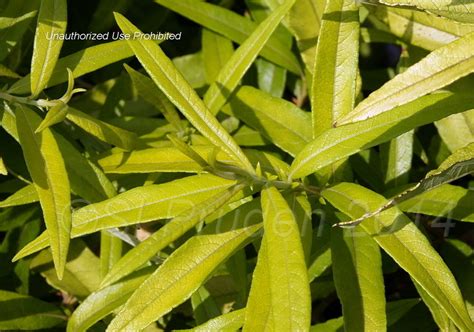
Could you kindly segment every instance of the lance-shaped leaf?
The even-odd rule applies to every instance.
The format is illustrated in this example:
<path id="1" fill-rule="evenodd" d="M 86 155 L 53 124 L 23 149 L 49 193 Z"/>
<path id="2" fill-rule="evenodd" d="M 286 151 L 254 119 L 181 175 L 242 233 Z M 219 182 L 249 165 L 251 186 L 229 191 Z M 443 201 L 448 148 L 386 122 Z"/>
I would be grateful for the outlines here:
<path id="1" fill-rule="evenodd" d="M 455 1 L 449 0 L 435 0 L 437 1 L 429 0 L 380 0 L 381 3 L 392 6 L 409 6 L 438 15 L 462 22 L 469 23 L 474 23 L 474 3 L 470 0 L 459 0 Z"/>
<path id="2" fill-rule="evenodd" d="M 214 318 L 192 329 L 188 330 L 189 331 L 197 332 L 218 331 L 237 331 L 242 327 L 244 323 L 245 313 L 246 309 L 239 309 L 241 310 L 236 310 L 220 316 Z"/>
<path id="3" fill-rule="evenodd" d="M 193 237 L 182 246 L 170 255 L 166 261 L 136 290 L 107 328 L 107 331 L 126 330 L 139 330 L 143 329 L 156 320 L 190 297 L 205 281 L 217 267 L 254 234 L 261 226 L 257 225 L 217 235 L 206 235 Z M 192 261 L 188 257 L 193 257 Z"/>
<path id="4" fill-rule="evenodd" d="M 164 147 L 162 148 L 156 148 L 140 150 L 136 150 L 131 152 L 118 152 L 105 157 L 98 160 L 99 165 L 101 166 L 105 173 L 114 173 L 118 174 L 141 173 L 168 172 L 176 172 L 197 173 L 205 170 L 195 161 L 183 153 L 178 148 L 172 147 Z M 213 152 L 216 147 L 208 146 L 193 146 L 193 150 L 206 161 Z M 216 156 L 216 160 L 226 163 L 230 163 L 233 161 L 226 154 L 221 151 Z"/>
<path id="5" fill-rule="evenodd" d="M 173 105 L 158 87 L 154 83 L 151 79 L 137 71 L 125 64 L 124 67 L 130 76 L 135 87 L 139 95 L 148 102 L 153 105 L 161 111 L 166 120 L 178 130 L 185 130 L 180 117 Z"/>
<path id="6" fill-rule="evenodd" d="M 14 2 L 8 2 L 3 6 L 0 20 L 0 24 L 3 28 L 0 31 L 0 61 L 4 61 L 7 56 L 11 53 L 22 40 L 25 33 L 29 30 L 31 21 L 36 15 L 39 4 L 37 1 L 23 0 L 19 0 Z"/>
<path id="7" fill-rule="evenodd" d="M 2 314 L 2 318 L 0 321 L 0 329 L 5 330 L 27 330 L 46 329 L 51 328 L 62 323 L 67 319 L 58 308 L 50 303 L 28 296 L 3 290 L 0 290 L 0 311 Z"/>
<path id="8" fill-rule="evenodd" d="M 196 225 L 225 204 L 236 194 L 243 189 L 244 185 L 236 185 L 190 208 L 170 221 L 165 225 L 145 240 L 129 251 L 115 265 L 102 281 L 102 286 L 106 286 L 115 282 L 126 276 L 144 264 L 156 255 L 161 250 L 182 236 Z"/>
<path id="9" fill-rule="evenodd" d="M 404 41 L 413 45 L 421 47 L 431 51 L 447 44 L 469 33 L 474 31 L 474 26 L 460 23 L 441 17 L 436 16 L 426 13 L 412 10 L 397 8 L 392 8 L 380 6 L 367 6 L 373 16 L 387 25 L 391 33 L 400 38 Z M 407 33 L 409 31 L 412 33 Z"/>
<path id="10" fill-rule="evenodd" d="M 240 148 L 212 114 L 211 114 L 197 94 L 189 85 L 170 60 L 163 52 L 160 47 L 150 40 L 136 39 L 127 40 L 141 63 L 154 81 L 167 96 L 196 128 L 198 130 L 215 145 L 221 148 L 225 151 L 250 173 L 255 173 L 252 166 Z M 124 33 L 128 33 L 132 35 L 139 30 L 125 18 L 119 14 L 115 14 L 118 23 Z"/>
<path id="11" fill-rule="evenodd" d="M 204 68 L 206 79 L 209 84 L 213 83 L 221 70 L 231 57 L 234 52 L 233 44 L 231 40 L 211 30 L 204 28 L 202 31 L 202 53 Z"/>
<path id="12" fill-rule="evenodd" d="M 217 113 L 225 103 L 260 52 L 266 44 L 272 34 L 278 26 L 280 22 L 295 2 L 295 0 L 287 0 L 273 12 L 261 23 L 258 26 L 239 48 L 235 52 L 219 73 L 214 83 L 211 84 L 204 97 L 204 101 L 206 105 L 213 114 Z"/>
<path id="13" fill-rule="evenodd" d="M 204 27 L 223 35 L 237 43 L 242 44 L 251 34 L 257 28 L 257 24 L 238 14 L 222 7 L 201 1 L 189 0 L 182 0 L 178 2 L 171 0 L 154 0 L 159 4 L 180 14 Z M 275 36 L 270 38 L 266 45 L 262 48 L 261 55 L 267 59 L 297 74 L 301 73 L 301 70 L 297 59 L 286 45 Z"/>
<path id="14" fill-rule="evenodd" d="M 474 172 L 474 143 L 472 143 L 467 146 L 456 151 L 449 157 L 435 170 L 429 172 L 426 177 L 413 187 L 401 193 L 376 210 L 355 220 L 341 223 L 338 225 L 350 226 L 359 224 L 365 219 L 373 216 L 391 207 L 420 194 L 442 185 L 456 180 L 462 177 L 470 174 Z"/>
<path id="15" fill-rule="evenodd" d="M 66 118 L 88 133 L 107 143 L 121 148 L 125 150 L 132 150 L 137 144 L 138 137 L 135 133 L 125 130 L 107 123 L 99 120 L 74 108 L 68 107 Z"/>
<path id="16" fill-rule="evenodd" d="M 328 130 L 305 146 L 295 159 L 290 170 L 290 176 L 297 178 L 305 176 L 317 171 L 339 160 L 365 149 L 387 141 L 415 128 L 438 120 L 447 116 L 465 111 L 474 108 L 474 101 L 466 95 L 442 92 L 423 97 L 406 105 L 400 106 L 391 111 L 366 121 L 354 123 Z"/>
<path id="17" fill-rule="evenodd" d="M 357 226 L 365 231 L 393 258 L 398 265 L 408 272 L 411 277 L 418 282 L 429 295 L 438 303 L 461 330 L 471 331 L 474 327 L 468 313 L 463 299 L 454 277 L 442 259 L 432 246 L 428 240 L 412 221 L 395 207 L 369 219 Z M 323 197 L 338 209 L 352 218 L 358 218 L 368 212 L 372 211 L 388 202 L 385 198 L 357 184 L 342 183 L 327 189 L 322 192 Z"/>
<path id="18" fill-rule="evenodd" d="M 52 132 L 57 142 L 65 163 L 66 168 L 72 191 L 83 198 L 90 202 L 95 202 L 100 201 L 115 195 L 115 189 L 113 185 L 99 168 L 84 157 L 67 139 L 55 132 Z M 19 142 L 18 134 L 16 126 L 16 120 L 14 116 L 8 112 L 3 112 L 0 110 L 1 123 L 5 129 L 15 140 Z"/>
<path id="19" fill-rule="evenodd" d="M 243 121 L 248 125 L 259 131 L 273 142 L 277 146 L 291 155 L 296 155 L 311 139 L 310 114 L 301 110 L 292 103 L 270 95 L 252 87 L 246 86 L 242 86 L 231 99 L 229 104 L 232 115 Z"/>
<path id="20" fill-rule="evenodd" d="M 51 77 L 59 56 L 64 39 L 59 36 L 65 33 L 67 22 L 67 0 L 42 0 L 39 11 L 38 20 L 35 36 L 31 67 L 31 90 L 33 97 L 38 96 L 47 85 Z"/>
<path id="21" fill-rule="evenodd" d="M 331 235 L 331 251 L 333 276 L 338 296 L 341 301 L 345 328 L 346 331 L 377 331 L 386 329 L 385 298 L 381 256 L 379 247 L 373 239 L 361 230 L 333 228 Z"/>
<path id="22" fill-rule="evenodd" d="M 474 42 L 474 33 L 471 33 L 445 46 L 438 48 L 423 59 L 386 83 L 382 87 L 371 94 L 356 107 L 353 112 L 341 118 L 336 123 L 340 125 L 364 120 L 375 116 L 382 113 L 387 112 L 400 105 L 405 104 L 429 93 L 441 88 L 474 71 L 474 49 L 472 45 Z"/>
<path id="23" fill-rule="evenodd" d="M 34 132 L 42 120 L 32 111 L 20 105 L 16 112 L 18 134 L 27 166 L 36 188 L 43 212 L 45 223 L 50 235 L 50 241 L 57 274 L 60 280 L 63 273 L 68 251 L 71 227 L 71 208 L 69 180 L 61 153 L 52 132 L 48 128 L 37 134 Z"/>
<path id="24" fill-rule="evenodd" d="M 293 213 L 286 201 L 276 188 L 271 187 L 262 190 L 262 206 L 265 231 L 255 270 L 247 307 L 244 331 L 259 331 L 276 328 L 287 331 L 297 330 L 302 332 L 310 329 L 311 298 L 303 248 L 301 243 L 299 229 Z"/>
<path id="25" fill-rule="evenodd" d="M 39 198 L 35 187 L 32 183 L 20 189 L 6 199 L 0 202 L 0 208 L 3 208 L 28 204 L 38 202 Z"/>
<path id="26" fill-rule="evenodd" d="M 128 278 L 116 284 L 97 291 L 89 295 L 75 310 L 68 320 L 67 331 L 73 332 L 82 331 L 86 331 L 97 322 L 111 313 L 125 303 L 134 291 L 150 276 L 154 269 L 154 267 L 149 267 L 136 272 Z"/>
<path id="27" fill-rule="evenodd" d="M 40 272 L 43 277 L 47 280 L 48 284 L 55 288 L 63 291 L 76 297 L 81 300 L 87 297 L 89 294 L 98 289 L 100 282 L 100 272 L 98 268 L 100 264 L 98 257 L 90 250 L 82 240 L 79 239 L 71 242 L 68 258 L 67 262 L 65 266 L 63 279 L 59 280 L 55 273 L 50 250 L 44 250 L 34 257 L 29 267 L 36 272 Z"/>
<path id="28" fill-rule="evenodd" d="M 322 20 L 316 51 L 315 65 L 313 73 L 311 99 L 313 131 L 313 138 L 332 127 L 335 120 L 351 112 L 354 106 L 356 91 L 357 68 L 359 52 L 359 5 L 353 0 L 337 0 L 335 1 L 327 1 Z"/>
<path id="29" fill-rule="evenodd" d="M 288 29 L 295 37 L 303 60 L 306 65 L 306 69 L 312 74 L 314 69 L 314 64 L 318 34 L 320 30 L 323 13 L 326 1 L 316 0 L 298 0 L 287 15 L 283 22 Z M 261 0 L 265 2 L 274 10 L 276 7 L 282 0 Z"/>
<path id="30" fill-rule="evenodd" d="M 448 148 L 452 152 L 469 144 L 474 142 L 474 109 L 469 111 L 447 117 L 436 122 L 435 125 L 441 138 Z"/>
<path id="31" fill-rule="evenodd" d="M 71 69 L 74 77 L 77 78 L 113 63 L 133 56 L 133 52 L 130 48 L 125 40 L 120 40 L 92 46 L 59 59 L 56 64 L 48 82 L 48 87 L 51 87 L 68 81 L 67 67 Z M 27 94 L 31 91 L 30 87 L 31 75 L 27 75 L 13 84 L 8 91 L 14 94 Z"/>
<path id="32" fill-rule="evenodd" d="M 105 229 L 147 222 L 155 220 L 171 218 L 175 217 L 191 207 L 234 185 L 235 181 L 226 180 L 209 174 L 205 174 L 184 178 L 157 185 L 151 185 L 135 188 L 99 203 L 89 205 L 74 212 L 71 233 L 72 238 L 78 237 Z M 49 246 L 47 230 L 36 239 L 28 244 L 15 256 L 14 261 L 22 258 Z"/>
<path id="33" fill-rule="evenodd" d="M 74 212 L 73 221 L 72 236 L 75 237 L 94 232 L 98 230 L 174 217 L 194 205 L 205 200 L 219 192 L 223 191 L 233 185 L 235 181 L 226 180 L 212 175 L 204 174 L 189 177 L 157 185 L 150 185 L 132 189 L 102 202 L 89 205 Z"/>
<path id="34" fill-rule="evenodd" d="M 474 191 L 463 188 L 462 187 L 445 184 L 400 203 L 399 208 L 403 211 L 441 217 L 463 221 L 474 222 L 474 212 L 472 208 L 472 202 L 474 202 Z"/>

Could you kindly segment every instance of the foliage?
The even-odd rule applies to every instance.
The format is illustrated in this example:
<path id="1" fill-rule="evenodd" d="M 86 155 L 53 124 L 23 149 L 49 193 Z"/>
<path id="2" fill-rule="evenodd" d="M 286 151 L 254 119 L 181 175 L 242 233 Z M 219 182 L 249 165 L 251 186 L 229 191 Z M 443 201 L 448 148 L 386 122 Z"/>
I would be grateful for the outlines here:
<path id="1" fill-rule="evenodd" d="M 135 331 L 141 330 L 252 331 L 274 330 L 289 331 L 474 331 L 473 251 L 474 187 L 474 80 L 474 10 L 472 1 L 372 0 L 273 0 L 217 1 L 180 0 L 100 1 L 88 7 L 72 0 L 0 0 L 0 256 L 0 330 Z M 77 32 L 103 32 L 106 40 L 63 40 L 50 35 Z M 148 31 L 172 32 L 175 40 L 143 38 Z"/>

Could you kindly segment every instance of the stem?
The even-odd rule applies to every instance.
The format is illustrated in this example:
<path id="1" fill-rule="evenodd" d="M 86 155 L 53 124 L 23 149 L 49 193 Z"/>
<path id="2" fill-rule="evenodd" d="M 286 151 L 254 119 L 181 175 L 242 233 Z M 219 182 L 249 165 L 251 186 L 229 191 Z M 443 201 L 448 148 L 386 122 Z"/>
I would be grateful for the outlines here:
<path id="1" fill-rule="evenodd" d="M 54 106 L 58 103 L 54 101 L 50 101 L 43 99 L 33 100 L 26 97 L 20 97 L 11 95 L 7 93 L 1 92 L 0 93 L 0 99 L 6 100 L 8 102 L 13 102 L 30 105 L 41 108 L 42 107 L 50 107 Z"/>

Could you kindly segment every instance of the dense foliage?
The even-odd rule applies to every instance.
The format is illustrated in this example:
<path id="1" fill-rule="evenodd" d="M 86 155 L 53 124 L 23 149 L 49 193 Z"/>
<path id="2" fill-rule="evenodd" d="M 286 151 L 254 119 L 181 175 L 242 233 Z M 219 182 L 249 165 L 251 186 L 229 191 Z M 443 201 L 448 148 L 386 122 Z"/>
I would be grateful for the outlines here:
<path id="1" fill-rule="evenodd" d="M 472 176 L 474 163 L 474 3 L 470 0 L 376 0 L 364 1 L 342 0 L 139 0 L 68 1 L 64 0 L 0 0 L 0 330 L 135 331 L 144 330 L 253 331 L 474 331 L 473 245 L 474 199 Z"/>

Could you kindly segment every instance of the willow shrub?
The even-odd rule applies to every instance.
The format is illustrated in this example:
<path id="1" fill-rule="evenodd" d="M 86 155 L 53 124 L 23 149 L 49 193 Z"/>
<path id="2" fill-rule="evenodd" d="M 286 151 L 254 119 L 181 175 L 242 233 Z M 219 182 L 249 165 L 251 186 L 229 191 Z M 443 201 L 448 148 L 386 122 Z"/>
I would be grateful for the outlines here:
<path id="1" fill-rule="evenodd" d="M 117 1 L 101 0 L 89 7 L 81 2 L 61 0 L 0 0 L 1 149 L 0 206 L 1 258 L 0 329 L 49 329 L 122 331 L 188 329 L 202 330 L 361 331 L 473 331 L 474 303 L 471 224 L 474 220 L 474 196 L 470 177 L 474 169 L 474 81 L 474 4 L 470 1 L 355 1 L 283 0 L 201 1 L 193 0 Z M 96 34 L 76 37 L 88 30 L 108 36 L 101 42 Z M 73 40 L 57 36 L 77 33 Z M 140 31 L 158 31 L 158 37 Z"/>

